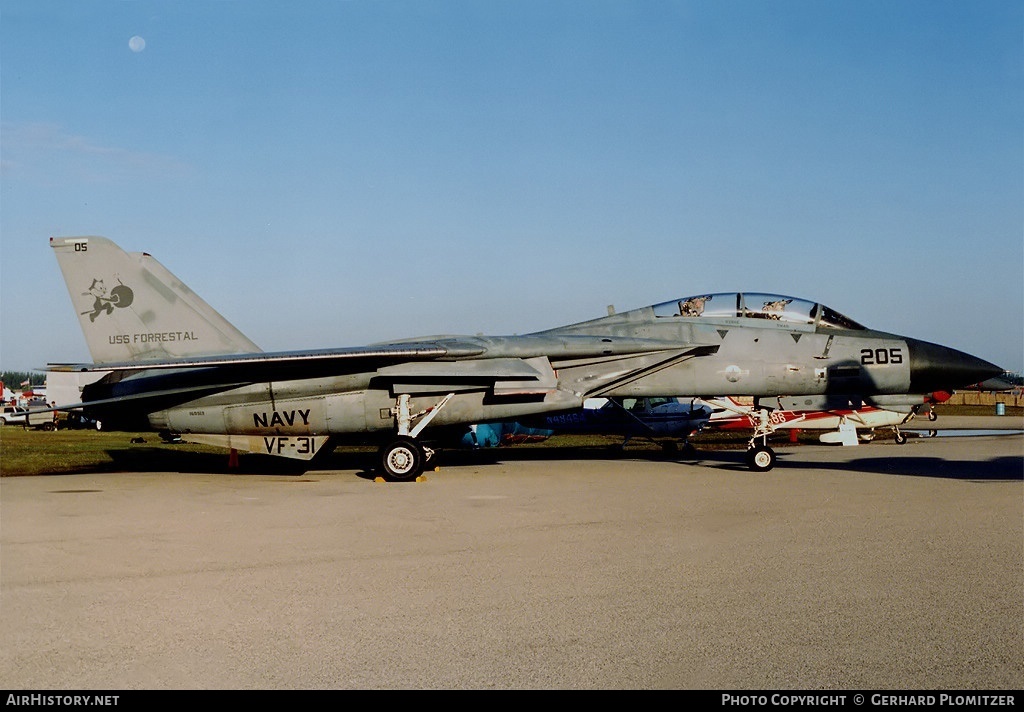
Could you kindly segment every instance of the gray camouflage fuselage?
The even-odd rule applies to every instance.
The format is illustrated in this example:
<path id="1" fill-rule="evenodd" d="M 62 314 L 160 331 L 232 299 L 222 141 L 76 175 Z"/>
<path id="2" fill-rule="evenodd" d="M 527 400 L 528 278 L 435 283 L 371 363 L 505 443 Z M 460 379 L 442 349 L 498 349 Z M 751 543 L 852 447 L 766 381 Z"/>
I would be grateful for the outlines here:
<path id="1" fill-rule="evenodd" d="M 579 409 L 588 396 L 762 396 L 818 394 L 902 394 L 910 392 L 912 340 L 881 333 L 767 321 L 751 324 L 748 318 L 709 320 L 698 317 L 678 317 L 675 321 L 655 320 L 649 307 L 539 334 L 517 337 L 441 337 L 417 341 L 443 345 L 449 339 L 481 346 L 480 360 L 459 360 L 460 378 L 453 378 L 453 362 L 442 360 L 386 366 L 372 372 L 252 384 L 204 397 L 182 406 L 150 414 L 151 426 L 176 432 L 227 433 L 254 435 L 311 435 L 391 431 L 395 425 L 391 409 L 399 393 L 411 394 L 413 412 L 428 409 L 447 393 L 456 393 L 432 422 L 432 427 L 510 419 L 536 413 Z M 609 338 L 609 354 L 594 355 L 590 339 L 585 353 L 579 355 L 559 337 L 564 335 Z M 617 354 L 614 347 L 637 339 L 680 344 L 678 349 Z M 480 380 L 473 383 L 474 365 L 479 367 Z M 504 378 L 494 378 L 495 368 L 503 369 Z"/>

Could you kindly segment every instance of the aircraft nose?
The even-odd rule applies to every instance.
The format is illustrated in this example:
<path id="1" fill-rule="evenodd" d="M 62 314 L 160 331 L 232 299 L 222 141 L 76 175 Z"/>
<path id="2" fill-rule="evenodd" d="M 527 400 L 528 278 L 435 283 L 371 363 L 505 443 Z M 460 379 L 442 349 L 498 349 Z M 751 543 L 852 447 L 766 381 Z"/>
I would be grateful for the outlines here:
<path id="1" fill-rule="evenodd" d="M 1003 369 L 989 362 L 958 350 L 927 342 L 907 339 L 910 356 L 910 388 L 912 393 L 928 393 L 941 390 L 951 390 L 976 384 L 1003 373 Z"/>

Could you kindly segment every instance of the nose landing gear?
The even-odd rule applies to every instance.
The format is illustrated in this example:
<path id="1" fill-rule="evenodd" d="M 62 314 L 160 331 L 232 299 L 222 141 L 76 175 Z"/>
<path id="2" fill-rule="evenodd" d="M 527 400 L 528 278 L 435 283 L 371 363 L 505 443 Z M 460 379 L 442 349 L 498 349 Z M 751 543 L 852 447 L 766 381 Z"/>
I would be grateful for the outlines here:
<path id="1" fill-rule="evenodd" d="M 750 470 L 757 472 L 766 472 L 770 470 L 774 467 L 777 460 L 777 456 L 774 450 L 763 442 L 762 443 L 749 445 L 746 455 L 746 462 Z"/>

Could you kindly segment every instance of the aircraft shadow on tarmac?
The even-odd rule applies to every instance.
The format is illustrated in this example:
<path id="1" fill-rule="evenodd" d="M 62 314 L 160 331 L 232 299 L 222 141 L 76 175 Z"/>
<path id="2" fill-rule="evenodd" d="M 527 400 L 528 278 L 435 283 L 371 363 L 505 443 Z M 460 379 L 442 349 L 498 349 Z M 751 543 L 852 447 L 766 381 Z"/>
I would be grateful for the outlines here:
<path id="1" fill-rule="evenodd" d="M 999 456 L 984 460 L 971 461 L 963 460 L 950 460 L 938 457 L 912 456 L 896 458 L 876 457 L 857 458 L 842 462 L 826 462 L 800 463 L 794 458 L 788 461 L 780 457 L 780 467 L 790 470 L 806 469 L 844 471 L 862 473 L 995 482 L 1024 481 L 1024 457 Z M 738 463 L 735 469 L 742 469 L 742 463 Z"/>
<path id="2" fill-rule="evenodd" d="M 1024 457 L 998 456 L 982 460 L 952 460 L 930 456 L 875 456 L 829 461 L 801 461 L 801 451 L 810 452 L 833 449 L 837 446 L 800 445 L 792 447 L 780 445 L 777 450 L 779 462 L 776 472 L 815 470 L 825 470 L 986 481 L 1024 481 Z M 771 477 L 773 472 L 751 473 L 746 461 L 746 453 L 742 446 L 731 448 L 698 449 L 692 454 L 664 452 L 656 448 L 636 449 L 602 446 L 578 446 L 520 449 L 513 447 L 472 451 L 443 452 L 440 466 L 462 466 L 507 463 L 518 461 L 563 461 L 642 460 L 703 467 L 723 471 L 736 471 L 752 476 Z M 862 451 L 872 446 L 857 448 Z"/>
<path id="3" fill-rule="evenodd" d="M 776 470 L 758 474 L 749 472 L 742 449 L 700 449 L 690 454 L 666 452 L 651 448 L 641 449 L 601 446 L 567 446 L 535 448 L 501 448 L 470 451 L 450 450 L 438 453 L 436 465 L 441 468 L 477 467 L 526 461 L 578 462 L 620 460 L 658 461 L 667 465 L 694 466 L 761 477 L 771 477 L 774 472 L 797 472 L 809 470 L 821 470 L 996 482 L 1024 480 L 1024 456 L 1003 455 L 977 460 L 954 460 L 931 456 L 893 456 L 864 452 L 865 457 L 837 458 L 831 461 L 801 459 L 801 450 L 808 452 L 819 450 L 818 446 L 778 447 L 779 464 Z M 130 471 L 293 476 L 333 470 L 355 470 L 358 477 L 374 480 L 376 456 L 372 450 L 339 449 L 310 463 L 244 454 L 240 455 L 237 467 L 230 467 L 227 454 L 198 452 L 162 447 L 141 447 L 134 445 L 124 449 L 107 449 L 112 462 L 89 471 Z"/>

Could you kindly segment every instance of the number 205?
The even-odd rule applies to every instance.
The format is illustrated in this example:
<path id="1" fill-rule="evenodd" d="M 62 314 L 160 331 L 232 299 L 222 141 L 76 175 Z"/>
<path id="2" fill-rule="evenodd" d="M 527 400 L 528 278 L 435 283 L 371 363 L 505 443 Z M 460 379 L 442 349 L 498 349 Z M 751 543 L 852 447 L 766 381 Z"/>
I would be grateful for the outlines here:
<path id="1" fill-rule="evenodd" d="M 861 349 L 861 365 L 876 365 L 899 364 L 903 364 L 903 358 L 902 349 L 894 347 L 895 348 Z"/>

